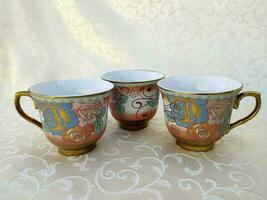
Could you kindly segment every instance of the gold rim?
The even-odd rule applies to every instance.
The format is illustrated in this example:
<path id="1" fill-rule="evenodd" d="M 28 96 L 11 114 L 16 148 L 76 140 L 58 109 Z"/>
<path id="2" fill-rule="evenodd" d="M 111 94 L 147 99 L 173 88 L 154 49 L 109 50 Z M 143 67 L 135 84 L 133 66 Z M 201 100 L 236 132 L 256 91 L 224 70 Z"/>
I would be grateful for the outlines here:
<path id="1" fill-rule="evenodd" d="M 46 99 L 68 99 L 79 98 L 83 98 L 92 97 L 104 94 L 111 92 L 113 90 L 114 86 L 109 90 L 104 92 L 101 92 L 88 95 L 72 96 L 52 96 L 44 95 L 32 92 L 29 89 L 28 92 L 35 97 Z"/>
<path id="2" fill-rule="evenodd" d="M 242 84 L 241 82 L 231 78 L 220 76 L 207 76 L 210 77 L 215 77 L 224 78 L 234 81 L 238 82 L 240 85 L 241 86 L 237 88 L 232 90 L 228 90 L 220 92 L 213 92 L 209 93 L 201 92 L 190 92 L 174 90 L 168 89 L 164 87 L 160 86 L 159 87 L 159 83 L 157 83 L 158 88 L 164 91 L 173 92 L 179 94 L 196 95 L 216 95 L 227 94 L 237 92 L 237 93 L 242 90 L 243 86 L 243 82 Z M 168 78 L 172 78 L 177 76 L 170 76 L 172 77 L 168 77 Z"/>
<path id="3" fill-rule="evenodd" d="M 164 91 L 177 93 L 178 94 L 196 95 L 216 95 L 227 94 L 237 92 L 237 93 L 241 91 L 243 87 L 243 83 L 239 82 L 240 81 L 234 80 L 236 81 L 240 83 L 241 85 L 240 87 L 233 90 L 226 91 L 222 92 L 204 93 L 192 92 L 186 92 L 174 90 L 167 89 L 160 86 L 159 86 L 158 82 L 157 85 L 159 88 L 160 89 Z M 235 79 L 231 79 L 233 80 Z"/>
<path id="4" fill-rule="evenodd" d="M 32 88 L 37 85 L 42 84 L 48 83 L 53 81 L 45 81 L 47 82 L 42 82 L 34 85 L 29 88 L 28 91 L 30 94 L 34 96 L 39 98 L 50 99 L 65 99 L 80 98 L 93 97 L 99 95 L 105 94 L 113 90 L 114 89 L 114 85 L 110 85 L 111 88 L 107 90 L 104 90 L 100 92 L 93 93 L 93 94 L 75 95 L 64 96 L 50 95 L 46 95 L 31 91 Z M 63 81 L 67 81 L 86 80 L 91 81 L 95 79 L 72 79 L 60 80 Z M 106 82 L 106 84 L 110 84 L 110 82 Z M 106 81 L 99 79 L 100 80 L 104 82 Z M 55 81 L 57 80 L 53 80 Z"/>
<path id="5" fill-rule="evenodd" d="M 126 71 L 137 71 L 152 72 L 158 73 L 162 75 L 162 77 L 157 79 L 155 79 L 144 81 L 134 81 L 130 82 L 116 81 L 109 79 L 104 78 L 103 76 L 106 74 L 111 73 L 111 72 L 109 72 L 102 75 L 101 78 L 102 79 L 106 81 L 108 81 L 112 83 L 125 84 L 131 84 L 146 83 L 157 81 L 164 79 L 166 75 L 161 73 L 157 71 L 151 70 L 118 70 L 116 71 L 111 71 L 113 72 Z"/>

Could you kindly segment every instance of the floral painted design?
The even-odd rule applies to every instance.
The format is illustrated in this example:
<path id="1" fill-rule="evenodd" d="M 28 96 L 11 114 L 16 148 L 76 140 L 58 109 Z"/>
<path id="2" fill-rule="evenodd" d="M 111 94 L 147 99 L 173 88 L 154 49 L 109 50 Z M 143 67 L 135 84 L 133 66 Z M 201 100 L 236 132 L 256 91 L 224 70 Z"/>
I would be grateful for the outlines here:
<path id="1" fill-rule="evenodd" d="M 230 109 L 225 113 L 225 117 L 222 119 L 221 124 L 219 131 L 220 135 L 222 136 L 226 134 L 227 133 L 228 133 L 230 124 L 231 114 L 231 109 Z"/>
<path id="2" fill-rule="evenodd" d="M 123 115 L 125 113 L 125 109 L 124 104 L 126 103 L 128 99 L 128 95 L 127 95 L 129 91 L 128 92 L 128 88 L 124 87 L 120 87 L 116 86 L 113 90 L 112 101 L 115 102 L 115 106 L 116 112 L 118 115 Z"/>
<path id="3" fill-rule="evenodd" d="M 80 142 L 84 141 L 86 137 L 83 133 L 83 129 L 82 131 L 83 128 L 79 126 L 77 126 L 73 128 L 68 130 L 63 136 L 63 140 L 67 142 Z"/>
<path id="4" fill-rule="evenodd" d="M 137 98 L 135 97 L 139 96 L 139 90 L 137 89 L 133 89 L 135 90 L 131 90 L 129 93 L 129 95 L 133 98 Z"/>
<path id="5" fill-rule="evenodd" d="M 209 123 L 214 124 L 220 124 L 220 128 L 219 132 L 221 136 L 222 136 L 228 132 L 229 128 L 231 113 L 231 109 L 233 105 L 235 99 L 233 98 L 226 98 L 228 99 L 213 100 L 209 100 L 207 107 L 209 111 Z"/>
<path id="6" fill-rule="evenodd" d="M 69 103 L 40 103 L 39 106 L 41 113 L 43 121 L 43 127 L 49 139 L 58 144 L 64 143 L 65 144 L 79 144 L 86 143 L 93 138 L 99 138 L 102 134 L 105 129 L 106 124 L 107 108 L 108 99 L 104 99 L 104 101 L 96 100 L 90 100 L 82 102 L 76 101 Z"/>
<path id="7" fill-rule="evenodd" d="M 100 114 L 99 114 L 93 124 L 94 125 L 95 133 L 100 134 L 104 127 L 104 123 L 103 118 L 105 115 L 107 108 L 103 107 L 102 106 L 101 110 Z"/>
<path id="8" fill-rule="evenodd" d="M 207 102 L 208 101 L 199 99 L 194 99 L 178 98 L 171 102 L 170 106 L 171 110 L 171 114 L 174 119 L 175 123 L 179 126 L 188 127 L 194 125 L 192 124 L 202 123 L 208 121 L 208 111 L 206 107 Z"/>
<path id="9" fill-rule="evenodd" d="M 128 98 L 128 96 L 119 96 L 117 99 L 116 110 L 119 115 L 123 115 L 125 112 L 125 108 L 124 104 L 127 102 Z"/>
<path id="10" fill-rule="evenodd" d="M 207 103 L 207 108 L 209 111 L 209 119 L 210 121 L 218 123 L 224 120 L 226 112 L 227 112 L 232 105 L 231 100 L 227 99 L 223 99 L 221 100 L 209 100 L 208 105 Z"/>
<path id="11" fill-rule="evenodd" d="M 156 84 L 144 85 L 131 85 L 115 84 L 115 88 L 113 90 L 112 98 L 110 104 L 111 112 L 113 116 L 118 120 L 129 121 L 148 120 L 152 118 L 155 114 L 157 109 L 158 104 L 159 92 L 158 88 Z"/>
<path id="12" fill-rule="evenodd" d="M 79 125 L 82 127 L 84 127 L 86 124 L 91 123 L 96 120 L 99 115 L 100 115 L 101 111 L 101 103 L 98 101 L 88 101 L 90 102 L 80 103 L 73 103 L 73 107 L 72 109 L 77 115 L 79 121 Z"/>
<path id="13" fill-rule="evenodd" d="M 226 98 L 220 98 L 202 99 L 193 97 L 191 98 L 181 97 L 162 93 L 163 100 L 164 104 L 164 108 L 165 120 L 168 128 L 171 133 L 176 137 L 185 140 L 198 142 L 201 144 L 212 143 L 216 141 L 229 131 L 229 127 L 231 115 L 233 104 L 235 100 L 234 96 Z"/>
<path id="14" fill-rule="evenodd" d="M 78 120 L 75 114 L 72 110 L 72 104 L 70 103 L 51 103 L 45 104 L 45 103 L 40 105 L 40 109 L 43 114 L 43 124 L 44 128 L 54 135 L 60 135 L 64 134 L 65 130 L 75 127 L 78 123 Z"/>

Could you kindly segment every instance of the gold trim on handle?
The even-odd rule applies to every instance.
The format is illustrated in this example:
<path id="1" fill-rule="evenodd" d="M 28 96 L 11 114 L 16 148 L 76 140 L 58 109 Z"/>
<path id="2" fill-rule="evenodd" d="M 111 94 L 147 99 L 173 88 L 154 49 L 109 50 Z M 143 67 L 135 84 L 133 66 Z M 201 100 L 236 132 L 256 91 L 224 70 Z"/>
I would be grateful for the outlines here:
<path id="1" fill-rule="evenodd" d="M 245 97 L 250 96 L 255 98 L 256 102 L 255 106 L 252 112 L 245 117 L 241 119 L 236 121 L 236 122 L 230 124 L 229 131 L 238 126 L 245 123 L 255 117 L 256 115 L 259 111 L 261 107 L 261 96 L 259 92 L 249 91 L 245 92 L 243 92 L 239 94 L 238 95 L 234 105 L 234 109 L 238 109 L 240 101 Z"/>
<path id="2" fill-rule="evenodd" d="M 16 92 L 15 96 L 15 100 L 14 101 L 17 112 L 25 119 L 31 123 L 35 124 L 37 126 L 42 129 L 42 123 L 37 120 L 31 117 L 24 112 L 21 106 L 20 101 L 21 97 L 23 96 L 27 96 L 31 98 L 33 101 L 33 99 L 29 92 L 27 91 L 18 91 L 20 92 Z M 37 110 L 37 107 L 35 103 L 34 101 L 35 107 Z"/>

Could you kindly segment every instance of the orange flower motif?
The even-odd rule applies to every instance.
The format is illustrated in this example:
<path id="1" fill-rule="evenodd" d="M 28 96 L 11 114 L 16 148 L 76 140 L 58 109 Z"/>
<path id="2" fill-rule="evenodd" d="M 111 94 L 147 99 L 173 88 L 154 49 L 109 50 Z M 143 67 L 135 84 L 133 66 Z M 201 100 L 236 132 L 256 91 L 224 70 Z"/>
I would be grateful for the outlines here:
<path id="1" fill-rule="evenodd" d="M 66 133 L 63 135 L 63 139 L 67 142 L 82 142 L 85 138 L 86 137 L 82 134 L 81 127 L 77 126 L 71 129 Z"/>
<path id="2" fill-rule="evenodd" d="M 83 127 L 77 126 L 71 129 L 63 135 L 63 140 L 67 142 L 68 143 L 85 143 L 92 134 L 94 130 L 94 126 L 89 124 Z"/>
<path id="3" fill-rule="evenodd" d="M 212 138 L 217 136 L 219 132 L 219 125 L 217 124 L 211 124 L 211 125 L 208 123 L 203 123 L 201 124 L 197 124 L 192 127 L 189 129 L 189 133 L 196 136 L 201 139 Z"/>

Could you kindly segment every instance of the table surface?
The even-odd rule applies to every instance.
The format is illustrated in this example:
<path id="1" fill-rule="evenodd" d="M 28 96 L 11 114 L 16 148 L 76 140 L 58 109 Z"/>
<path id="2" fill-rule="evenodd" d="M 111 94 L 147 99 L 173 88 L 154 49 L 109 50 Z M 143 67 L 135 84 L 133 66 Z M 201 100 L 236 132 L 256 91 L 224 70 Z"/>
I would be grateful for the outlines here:
<path id="1" fill-rule="evenodd" d="M 66 157 L 59 154 L 55 148 L 38 128 L 28 123 L 17 114 L 13 105 L 12 88 L 5 86 L 1 94 L 0 137 L 0 149 L 1 153 L 0 164 L 0 200 L 59 199 L 85 199 L 185 199 L 267 199 L 266 185 L 267 177 L 267 168 L 266 113 L 263 109 L 255 119 L 235 129 L 218 142 L 213 150 L 205 153 L 199 153 L 186 151 L 176 146 L 174 138 L 168 133 L 164 123 L 162 106 L 160 105 L 157 114 L 151 121 L 148 128 L 132 132 L 120 129 L 113 117 L 109 115 L 107 129 L 102 139 L 98 141 L 98 145 L 95 150 L 87 154 L 76 157 Z M 28 113 L 38 117 L 37 111 L 33 109 L 33 105 L 30 99 L 23 99 L 23 106 Z M 244 102 L 241 107 L 242 112 L 234 112 L 235 119 L 243 115 L 251 108 L 250 103 Z"/>

